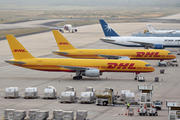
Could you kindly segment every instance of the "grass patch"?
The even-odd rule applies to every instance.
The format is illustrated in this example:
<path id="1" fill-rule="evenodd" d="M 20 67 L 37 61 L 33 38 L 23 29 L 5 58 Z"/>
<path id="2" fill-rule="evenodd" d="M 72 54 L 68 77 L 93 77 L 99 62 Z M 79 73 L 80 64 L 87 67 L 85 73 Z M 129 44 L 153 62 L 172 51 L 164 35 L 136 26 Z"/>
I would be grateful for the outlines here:
<path id="1" fill-rule="evenodd" d="M 0 38 L 5 38 L 5 35 L 10 34 L 14 35 L 14 36 L 27 34 L 39 32 L 50 30 L 51 29 L 43 28 L 22 28 L 20 29 L 16 29 L 10 30 L 0 31 Z"/>

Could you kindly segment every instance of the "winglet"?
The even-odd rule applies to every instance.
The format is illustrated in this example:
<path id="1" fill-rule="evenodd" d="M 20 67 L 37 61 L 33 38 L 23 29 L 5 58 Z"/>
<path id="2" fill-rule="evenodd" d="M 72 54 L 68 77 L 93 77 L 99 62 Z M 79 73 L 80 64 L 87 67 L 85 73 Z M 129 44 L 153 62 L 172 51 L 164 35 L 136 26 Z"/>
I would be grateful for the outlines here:
<path id="1" fill-rule="evenodd" d="M 99 20 L 102 28 L 106 37 L 115 37 L 119 36 L 106 22 L 102 19 Z"/>
<path id="2" fill-rule="evenodd" d="M 14 57 L 14 59 L 27 59 L 34 58 L 24 47 L 13 35 L 6 35 L 7 40 L 11 49 L 12 53 Z"/>
<path id="3" fill-rule="evenodd" d="M 59 50 L 66 50 L 77 49 L 74 47 L 73 46 L 61 33 L 57 30 L 52 30 L 53 33 L 56 40 L 57 44 L 59 48 Z"/>

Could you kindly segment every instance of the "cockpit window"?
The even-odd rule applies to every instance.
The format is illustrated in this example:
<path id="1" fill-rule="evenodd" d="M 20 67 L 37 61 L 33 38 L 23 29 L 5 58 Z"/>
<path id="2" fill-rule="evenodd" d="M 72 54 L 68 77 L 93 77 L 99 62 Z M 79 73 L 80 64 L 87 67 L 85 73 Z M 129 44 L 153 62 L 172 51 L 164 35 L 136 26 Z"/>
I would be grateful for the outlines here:
<path id="1" fill-rule="evenodd" d="M 149 64 L 144 65 L 147 67 L 148 67 L 152 66 Z"/>
<path id="2" fill-rule="evenodd" d="M 168 55 L 173 55 L 173 53 L 168 53 Z"/>

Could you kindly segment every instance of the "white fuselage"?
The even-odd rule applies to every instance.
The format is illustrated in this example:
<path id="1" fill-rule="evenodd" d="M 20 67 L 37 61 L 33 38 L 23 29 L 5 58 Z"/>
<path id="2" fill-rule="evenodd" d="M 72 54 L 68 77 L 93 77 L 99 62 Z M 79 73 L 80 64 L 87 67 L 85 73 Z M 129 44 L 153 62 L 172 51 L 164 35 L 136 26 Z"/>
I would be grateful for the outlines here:
<path id="1" fill-rule="evenodd" d="M 64 30 L 68 31 L 72 29 L 72 25 L 68 24 L 67 24 L 65 25 L 64 26 Z"/>
<path id="2" fill-rule="evenodd" d="M 155 44 L 161 44 L 165 47 L 179 47 L 180 45 L 180 37 L 124 37 L 126 36 L 120 37 L 120 36 L 118 37 L 108 37 L 100 39 L 104 42 L 111 43 L 111 44 L 115 44 L 123 46 L 132 47 L 145 47 L 142 45 L 152 44 L 150 45 Z"/>
<path id="3" fill-rule="evenodd" d="M 180 31 L 170 30 L 156 30 L 154 31 L 149 31 L 149 33 L 154 34 L 180 34 Z"/>

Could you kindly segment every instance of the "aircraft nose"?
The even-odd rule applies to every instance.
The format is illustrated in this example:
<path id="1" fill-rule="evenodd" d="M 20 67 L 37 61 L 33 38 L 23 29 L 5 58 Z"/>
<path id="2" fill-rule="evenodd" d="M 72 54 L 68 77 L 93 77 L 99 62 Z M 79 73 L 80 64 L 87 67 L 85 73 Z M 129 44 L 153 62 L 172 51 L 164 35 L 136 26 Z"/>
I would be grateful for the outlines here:
<path id="1" fill-rule="evenodd" d="M 174 60 L 176 57 L 175 55 L 172 56 Z"/>
<path id="2" fill-rule="evenodd" d="M 155 70 L 152 66 L 152 72 L 155 71 Z"/>

